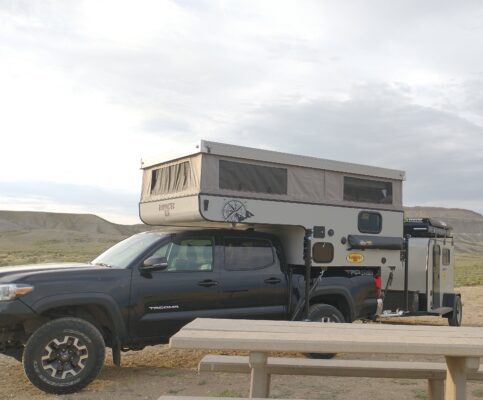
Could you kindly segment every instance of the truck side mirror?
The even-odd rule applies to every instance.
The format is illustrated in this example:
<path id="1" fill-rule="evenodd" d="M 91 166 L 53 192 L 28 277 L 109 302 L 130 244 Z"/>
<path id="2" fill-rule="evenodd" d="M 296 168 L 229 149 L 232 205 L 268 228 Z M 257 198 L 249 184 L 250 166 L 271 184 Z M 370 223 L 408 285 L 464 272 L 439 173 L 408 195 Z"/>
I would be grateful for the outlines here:
<path id="1" fill-rule="evenodd" d="M 160 271 L 164 270 L 169 266 L 166 257 L 161 257 L 153 256 L 146 259 L 141 267 L 141 271 L 149 272 L 154 271 Z"/>

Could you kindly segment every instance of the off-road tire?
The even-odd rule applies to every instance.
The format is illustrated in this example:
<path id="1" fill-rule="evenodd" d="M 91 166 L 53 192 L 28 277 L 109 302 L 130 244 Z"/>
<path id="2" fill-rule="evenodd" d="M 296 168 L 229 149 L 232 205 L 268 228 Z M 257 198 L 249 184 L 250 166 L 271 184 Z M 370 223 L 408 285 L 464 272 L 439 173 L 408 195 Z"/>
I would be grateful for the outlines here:
<path id="1" fill-rule="evenodd" d="M 330 305 L 326 304 L 318 304 L 312 305 L 309 309 L 309 313 L 308 318 L 311 322 L 328 323 L 342 323 L 346 321 L 342 313 L 336 308 Z M 336 353 L 306 353 L 307 358 L 320 359 L 330 359 L 335 357 Z"/>
<path id="2" fill-rule="evenodd" d="M 67 317 L 53 320 L 43 325 L 32 334 L 26 344 L 23 356 L 23 364 L 26 375 L 32 384 L 44 392 L 59 394 L 65 394 L 77 392 L 86 386 L 96 378 L 103 366 L 105 355 L 105 344 L 102 335 L 94 325 L 82 319 Z M 71 353 L 70 361 L 61 357 L 67 357 Z M 57 371 L 57 366 L 62 364 L 61 369 Z"/>
<path id="3" fill-rule="evenodd" d="M 453 307 L 453 311 L 447 315 L 448 325 L 457 327 L 461 326 L 462 322 L 463 312 L 461 298 L 460 296 L 455 296 Z"/>

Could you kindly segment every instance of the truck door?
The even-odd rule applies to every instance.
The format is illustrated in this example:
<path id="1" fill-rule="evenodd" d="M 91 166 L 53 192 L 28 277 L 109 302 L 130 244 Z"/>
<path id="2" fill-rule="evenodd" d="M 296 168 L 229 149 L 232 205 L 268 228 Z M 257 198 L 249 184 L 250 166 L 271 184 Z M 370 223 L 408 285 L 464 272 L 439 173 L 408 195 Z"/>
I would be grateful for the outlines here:
<path id="1" fill-rule="evenodd" d="M 221 300 L 225 317 L 234 318 L 269 319 L 285 319 L 287 314 L 288 286 L 285 275 L 281 269 L 281 261 L 275 247 L 269 239 L 261 237 L 239 236 L 225 236 L 223 240 L 224 267 L 220 276 L 221 280 Z"/>
<path id="2" fill-rule="evenodd" d="M 153 256 L 166 257 L 169 265 L 167 270 L 144 273 L 134 269 L 131 292 L 130 333 L 133 338 L 155 338 L 159 341 L 162 337 L 167 338 L 178 331 L 182 326 L 199 316 L 208 317 L 213 316 L 219 304 L 219 271 L 214 254 L 214 237 L 204 234 L 198 235 L 183 235 L 163 244 L 146 258 Z"/>
<path id="3" fill-rule="evenodd" d="M 433 284 L 432 309 L 436 309 L 441 307 L 441 246 L 435 243 L 433 247 L 433 277 L 432 282 Z"/>

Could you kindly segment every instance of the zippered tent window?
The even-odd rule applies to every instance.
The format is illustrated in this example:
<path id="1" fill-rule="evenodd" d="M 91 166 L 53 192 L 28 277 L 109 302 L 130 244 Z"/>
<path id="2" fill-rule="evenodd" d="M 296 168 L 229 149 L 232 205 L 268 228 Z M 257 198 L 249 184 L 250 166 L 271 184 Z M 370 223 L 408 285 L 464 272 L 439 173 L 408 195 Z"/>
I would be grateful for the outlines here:
<path id="1" fill-rule="evenodd" d="M 287 168 L 270 167 L 245 163 L 234 162 L 225 160 L 219 160 L 219 189 L 232 190 L 242 192 L 248 192 L 287 195 Z"/>
<path id="2" fill-rule="evenodd" d="M 188 189 L 191 181 L 191 170 L 189 161 L 185 161 L 180 163 L 152 170 L 151 173 L 151 195 L 163 194 L 181 192 Z"/>
<path id="3" fill-rule="evenodd" d="M 393 191 L 392 182 L 363 179 L 344 176 L 344 195 L 343 197 L 345 201 L 368 203 L 385 204 L 393 204 Z"/>

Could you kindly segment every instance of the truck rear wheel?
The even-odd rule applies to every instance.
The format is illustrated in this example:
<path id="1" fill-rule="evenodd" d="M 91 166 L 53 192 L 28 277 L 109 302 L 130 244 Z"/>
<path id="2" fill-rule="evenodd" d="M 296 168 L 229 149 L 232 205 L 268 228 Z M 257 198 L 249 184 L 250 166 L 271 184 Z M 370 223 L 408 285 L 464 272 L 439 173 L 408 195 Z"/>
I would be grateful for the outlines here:
<path id="1" fill-rule="evenodd" d="M 326 304 L 317 304 L 310 307 L 309 312 L 308 318 L 311 322 L 328 323 L 342 323 L 346 321 L 342 313 L 336 308 L 330 305 Z M 336 353 L 306 353 L 306 357 L 317 359 L 330 359 L 335 357 Z"/>
<path id="2" fill-rule="evenodd" d="M 64 394 L 76 392 L 88 385 L 99 373 L 104 363 L 105 351 L 105 344 L 102 336 L 96 327 L 87 321 L 77 318 L 60 318 L 46 323 L 33 333 L 26 344 L 23 357 L 24 370 L 31 383 L 43 391 L 56 394 Z"/>

